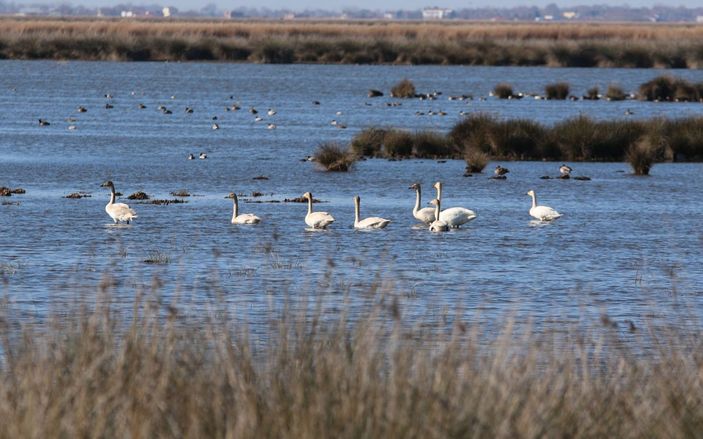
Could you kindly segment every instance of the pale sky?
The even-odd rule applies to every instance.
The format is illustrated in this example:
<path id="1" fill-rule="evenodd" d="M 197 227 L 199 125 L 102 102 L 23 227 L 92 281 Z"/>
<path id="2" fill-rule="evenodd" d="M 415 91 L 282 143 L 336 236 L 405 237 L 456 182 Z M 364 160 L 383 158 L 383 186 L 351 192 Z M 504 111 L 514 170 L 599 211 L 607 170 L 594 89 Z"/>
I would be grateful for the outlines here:
<path id="1" fill-rule="evenodd" d="M 606 4 L 614 6 L 628 5 L 632 7 L 652 6 L 665 4 L 669 6 L 701 7 L 701 0 L 676 0 L 672 1 L 652 0 L 633 0 L 618 2 L 610 2 L 602 0 L 589 1 L 585 0 L 562 0 L 558 1 L 550 0 L 470 0 L 356 0 L 214 0 L 152 0 L 147 3 L 155 3 L 178 7 L 180 9 L 193 9 L 197 10 L 209 3 L 213 3 L 222 9 L 235 9 L 240 7 L 280 9 L 285 8 L 295 10 L 312 9 L 341 10 L 347 8 L 354 8 L 378 10 L 395 9 L 419 9 L 429 6 L 435 6 L 459 9 L 490 6 L 499 7 L 511 7 L 525 5 L 542 7 L 551 3 L 555 3 L 561 7 L 590 4 Z M 99 6 L 115 5 L 119 3 L 130 3 L 130 0 L 97 0 L 91 1 L 79 0 L 75 2 Z M 131 3 L 142 3 L 137 1 L 131 1 Z"/>

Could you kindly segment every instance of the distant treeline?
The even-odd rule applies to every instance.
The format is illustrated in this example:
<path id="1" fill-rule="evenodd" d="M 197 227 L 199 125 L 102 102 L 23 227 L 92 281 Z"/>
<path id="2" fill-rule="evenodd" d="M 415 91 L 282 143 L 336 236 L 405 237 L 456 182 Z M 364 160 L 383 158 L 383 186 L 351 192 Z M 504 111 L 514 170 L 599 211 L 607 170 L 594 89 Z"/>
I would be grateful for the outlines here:
<path id="1" fill-rule="evenodd" d="M 0 57 L 7 59 L 62 59 L 144 61 L 164 60 L 175 61 L 224 61 L 270 63 L 416 64 L 477 65 L 538 65 L 576 67 L 649 67 L 698 68 L 703 66 L 703 27 L 688 25 L 617 24 L 501 24 L 458 22 L 429 23 L 425 22 L 276 22 L 133 20 L 86 19 L 82 20 L 5 18 L 0 21 Z"/>

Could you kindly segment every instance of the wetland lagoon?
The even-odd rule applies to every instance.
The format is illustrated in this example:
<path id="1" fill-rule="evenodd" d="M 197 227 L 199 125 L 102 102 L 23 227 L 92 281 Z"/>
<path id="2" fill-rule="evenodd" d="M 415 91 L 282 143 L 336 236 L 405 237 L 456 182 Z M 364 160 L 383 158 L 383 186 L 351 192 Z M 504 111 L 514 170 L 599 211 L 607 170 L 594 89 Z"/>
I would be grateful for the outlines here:
<path id="1" fill-rule="evenodd" d="M 217 64 L 3 60 L 0 96 L 0 185 L 27 191 L 0 199 L 0 274 L 3 280 L 0 414 L 14 421 L 0 428 L 3 436 L 54 435 L 124 436 L 132 427 L 146 436 L 325 437 L 391 437 L 694 436 L 701 426 L 701 354 L 703 182 L 700 163 L 656 163 L 647 177 L 635 176 L 628 162 L 569 162 L 573 176 L 589 176 L 588 181 L 539 178 L 558 175 L 562 161 L 492 161 L 483 172 L 464 177 L 464 159 L 361 159 L 347 172 L 326 172 L 308 159 L 322 142 L 349 143 L 354 135 L 373 126 L 447 133 L 468 114 L 489 114 L 499 119 L 528 119 L 549 126 L 571 117 L 587 116 L 597 121 L 703 117 L 703 103 L 642 101 L 499 99 L 489 94 L 499 82 L 510 83 L 517 92 L 540 93 L 547 84 L 566 81 L 576 96 L 617 83 L 629 94 L 666 70 L 597 68 Z M 478 217 L 460 228 L 434 234 L 413 218 L 414 182 L 423 185 L 422 208 L 433 198 L 435 181 L 443 181 L 442 206 L 471 208 Z M 336 220 L 327 230 L 309 230 L 305 224 L 306 204 L 285 202 L 309 191 Z M 99 185 L 109 179 L 138 216 L 132 223 L 115 225 L 105 211 L 110 192 Z M 442 92 L 434 99 L 393 99 L 386 92 L 402 78 L 410 78 L 420 92 Z M 391 219 L 385 230 L 354 231 L 354 195 L 362 197 L 362 215 Z M 552 222 L 535 222 L 529 215 L 529 190 L 564 216 Z M 258 226 L 233 225 L 231 192 L 238 194 L 240 211 L 262 217 Z M 674 76 L 699 83 L 699 71 L 685 69 Z M 504 181 L 489 178 L 497 164 L 510 169 Z M 127 200 L 128 194 L 145 192 L 151 200 Z M 368 98 L 369 89 L 383 90 L 387 96 Z M 448 96 L 473 95 L 471 100 L 448 100 Z M 112 394 L 100 407 L 89 402 Z M 154 199 L 183 202 L 151 204 Z"/>

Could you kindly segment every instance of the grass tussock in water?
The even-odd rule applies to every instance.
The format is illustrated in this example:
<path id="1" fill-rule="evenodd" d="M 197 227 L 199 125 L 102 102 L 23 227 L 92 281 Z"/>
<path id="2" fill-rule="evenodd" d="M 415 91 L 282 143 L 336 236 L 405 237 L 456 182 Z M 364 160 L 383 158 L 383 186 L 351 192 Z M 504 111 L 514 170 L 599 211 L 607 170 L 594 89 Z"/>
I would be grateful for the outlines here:
<path id="1" fill-rule="evenodd" d="M 700 101 L 703 96 L 703 82 L 694 84 L 683 79 L 670 76 L 659 76 L 647 82 L 646 82 L 639 87 L 639 95 L 641 99 L 649 101 L 688 102 L 695 102 Z"/>
<path id="2" fill-rule="evenodd" d="M 500 99 L 509 99 L 514 96 L 513 89 L 511 85 L 506 83 L 500 83 L 495 86 L 492 94 Z"/>
<path id="3" fill-rule="evenodd" d="M 352 323 L 344 310 L 326 314 L 290 310 L 312 308 L 304 304 L 273 313 L 261 324 L 256 337 L 223 306 L 221 312 L 194 313 L 158 298 L 147 300 L 138 295 L 132 316 L 118 314 L 108 297 L 98 300 L 97 305 L 58 315 L 42 323 L 10 324 L 11 315 L 6 308 L 0 319 L 0 345 L 3 355 L 0 365 L 0 437 L 144 437 L 331 438 L 566 437 L 575 438 L 598 437 L 696 437 L 703 427 L 703 352 L 699 328 L 694 334 L 654 328 L 630 328 L 634 333 L 620 332 L 605 315 L 600 330 L 571 329 L 535 334 L 517 328 L 508 320 L 499 332 L 457 321 L 426 326 L 406 324 L 401 307 L 382 300 Z M 638 334 L 648 332 L 648 349 L 638 348 Z"/>
<path id="4" fill-rule="evenodd" d="M 358 158 L 349 147 L 347 148 L 340 144 L 333 142 L 326 142 L 319 145 L 313 156 L 315 161 L 326 171 L 343 172 L 349 171 Z"/>
<path id="5" fill-rule="evenodd" d="M 605 97 L 610 101 L 621 101 L 627 99 L 628 96 L 623 90 L 620 86 L 614 84 L 610 84 L 607 89 Z"/>
<path id="6" fill-rule="evenodd" d="M 66 59 L 144 61 L 214 61 L 280 63 L 404 64 L 557 66 L 568 67 L 641 67 L 700 68 L 703 64 L 703 30 L 696 26 L 672 24 L 490 23 L 445 22 L 441 23 L 393 22 L 384 21 L 370 22 L 300 22 L 205 20 L 155 20 L 12 18 L 2 18 L 0 41 L 0 59 Z"/>
<path id="7" fill-rule="evenodd" d="M 695 117 L 676 119 L 648 119 L 640 120 L 628 119 L 600 121 L 584 116 L 573 117 L 552 125 L 545 125 L 528 119 L 511 119 L 503 120 L 486 113 L 474 113 L 455 124 L 448 134 L 425 131 L 411 132 L 389 128 L 374 127 L 362 131 L 352 139 L 351 146 L 355 153 L 375 157 L 402 158 L 465 158 L 472 172 L 480 172 L 481 164 L 487 156 L 489 160 L 544 160 L 587 161 L 627 161 L 630 150 L 636 151 L 635 145 L 646 135 L 659 139 L 654 161 L 703 161 L 703 118 Z"/>
<path id="8" fill-rule="evenodd" d="M 411 98 L 415 97 L 416 93 L 416 89 L 413 82 L 408 79 L 403 79 L 391 88 L 391 96 L 398 98 Z"/>
<path id="9" fill-rule="evenodd" d="M 570 87 L 568 83 L 564 82 L 558 82 L 560 83 L 549 84 L 545 86 L 545 95 L 547 99 L 561 100 L 565 100 L 569 95 Z"/>

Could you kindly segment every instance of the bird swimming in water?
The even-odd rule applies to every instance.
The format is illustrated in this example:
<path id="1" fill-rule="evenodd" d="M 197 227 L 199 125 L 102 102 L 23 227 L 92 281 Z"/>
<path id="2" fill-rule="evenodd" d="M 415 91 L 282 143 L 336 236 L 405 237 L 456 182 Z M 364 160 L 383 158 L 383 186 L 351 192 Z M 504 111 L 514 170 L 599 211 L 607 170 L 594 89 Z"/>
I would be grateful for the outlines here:
<path id="1" fill-rule="evenodd" d="M 499 165 L 497 165 L 494 171 L 494 174 L 497 176 L 503 176 L 511 171 L 507 170 L 509 169 L 503 167 Z"/>
<path id="2" fill-rule="evenodd" d="M 195 157 L 194 156 L 192 153 L 189 153 L 187 159 L 190 160 L 194 160 Z"/>
<path id="3" fill-rule="evenodd" d="M 562 177 L 567 176 L 569 176 L 573 169 L 565 164 L 562 164 L 559 169 L 560 173 Z"/>

